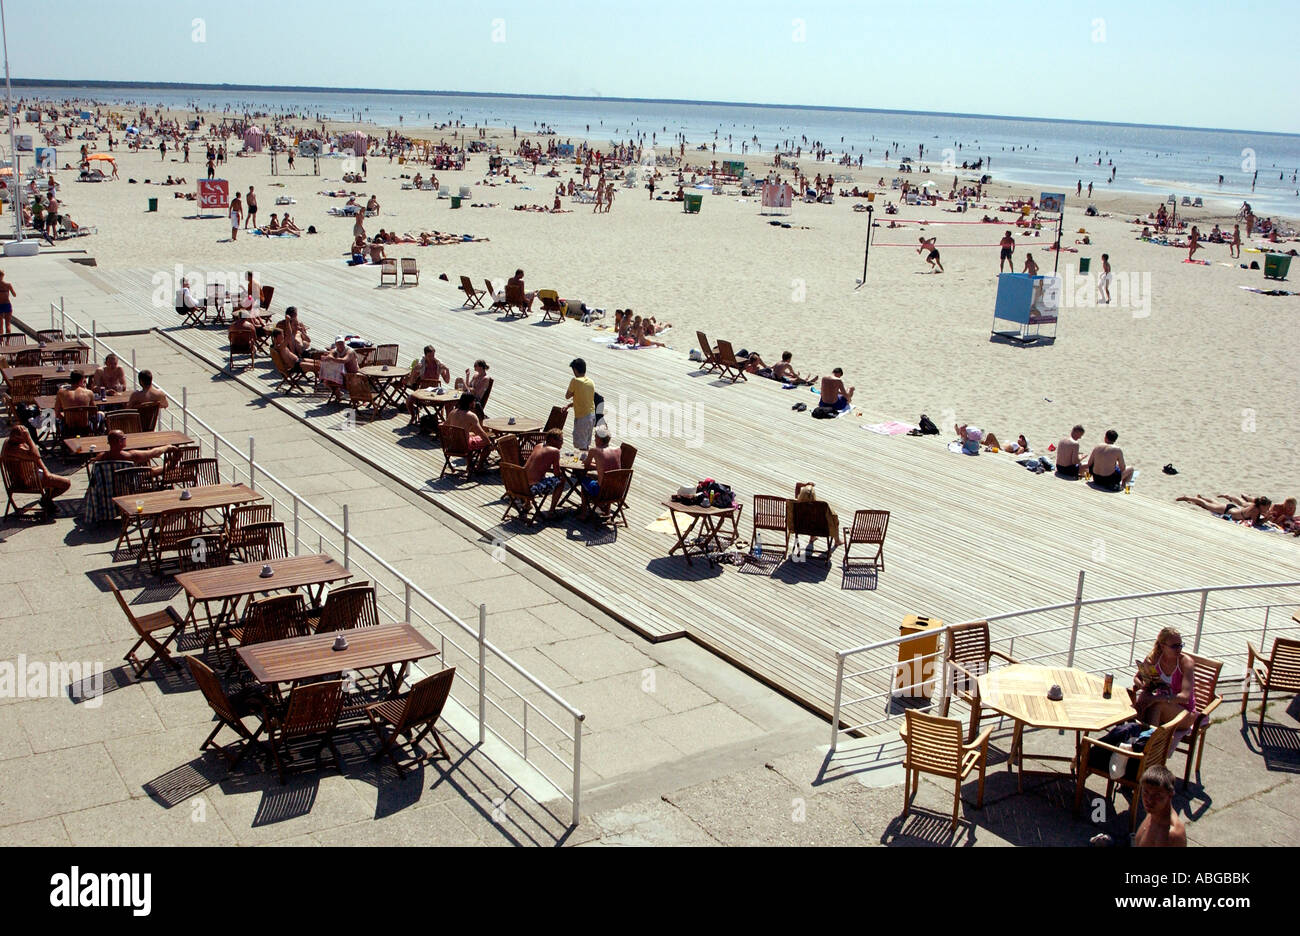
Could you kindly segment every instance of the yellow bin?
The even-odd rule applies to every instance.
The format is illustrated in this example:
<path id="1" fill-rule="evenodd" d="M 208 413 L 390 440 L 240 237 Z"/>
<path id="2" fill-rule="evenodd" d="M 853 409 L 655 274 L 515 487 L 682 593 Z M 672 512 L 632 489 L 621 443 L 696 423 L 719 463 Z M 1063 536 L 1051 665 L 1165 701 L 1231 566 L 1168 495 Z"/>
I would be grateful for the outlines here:
<path id="1" fill-rule="evenodd" d="M 936 632 L 944 627 L 944 621 L 916 615 L 908 615 L 900 627 L 900 637 L 932 631 L 937 631 L 929 636 L 903 642 L 898 645 L 898 665 L 895 670 L 892 695 L 930 698 L 934 690 L 936 673 L 940 671 L 937 655 L 940 635 Z"/>

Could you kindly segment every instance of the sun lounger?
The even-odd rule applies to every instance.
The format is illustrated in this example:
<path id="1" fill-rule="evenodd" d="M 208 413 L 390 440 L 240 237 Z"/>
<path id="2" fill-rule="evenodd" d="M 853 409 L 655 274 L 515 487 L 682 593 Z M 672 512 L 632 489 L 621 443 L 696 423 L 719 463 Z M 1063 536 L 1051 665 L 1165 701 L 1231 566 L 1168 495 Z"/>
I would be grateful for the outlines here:
<path id="1" fill-rule="evenodd" d="M 418 285 L 419 279 L 419 272 L 417 263 L 414 258 L 401 258 L 401 284 L 406 286 L 408 279 L 412 279 L 415 285 Z"/>

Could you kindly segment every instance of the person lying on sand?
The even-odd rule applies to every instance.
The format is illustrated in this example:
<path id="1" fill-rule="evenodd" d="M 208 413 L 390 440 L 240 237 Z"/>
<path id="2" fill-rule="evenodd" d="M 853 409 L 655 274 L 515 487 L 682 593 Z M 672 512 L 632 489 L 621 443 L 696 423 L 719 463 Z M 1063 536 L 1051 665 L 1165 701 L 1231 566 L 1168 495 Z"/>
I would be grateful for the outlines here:
<path id="1" fill-rule="evenodd" d="M 1181 496 L 1174 499 L 1177 501 L 1190 503 L 1209 511 L 1227 520 L 1250 523 L 1255 526 L 1261 526 L 1268 522 L 1272 501 L 1266 496 L 1257 496 L 1248 506 L 1234 506 L 1230 501 L 1220 504 L 1198 497 Z"/>

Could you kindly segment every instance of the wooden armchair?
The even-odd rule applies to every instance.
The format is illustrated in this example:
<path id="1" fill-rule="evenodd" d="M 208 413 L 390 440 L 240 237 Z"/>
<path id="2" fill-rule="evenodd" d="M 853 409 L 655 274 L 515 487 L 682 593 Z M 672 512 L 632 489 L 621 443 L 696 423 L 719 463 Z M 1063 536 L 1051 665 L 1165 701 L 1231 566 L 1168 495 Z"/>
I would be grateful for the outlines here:
<path id="1" fill-rule="evenodd" d="M 183 509 L 165 511 L 159 517 L 146 541 L 146 549 L 139 554 L 141 560 L 148 556 L 154 574 L 161 574 L 164 556 L 169 552 L 182 553 L 190 548 L 193 538 L 202 534 L 202 511 Z"/>
<path id="2" fill-rule="evenodd" d="M 273 504 L 250 504 L 234 507 L 229 511 L 225 533 L 227 547 L 231 553 L 238 556 L 244 561 L 248 561 L 244 554 L 244 536 L 245 528 L 252 524 L 273 522 Z"/>
<path id="3" fill-rule="evenodd" d="M 583 502 L 584 513 L 595 516 L 601 524 L 608 523 L 616 528 L 620 523 L 625 529 L 628 525 L 625 512 L 626 500 L 634 472 L 625 468 L 605 472 L 598 491 L 594 497 L 586 493 L 585 487 L 581 489 Z"/>
<path id="4" fill-rule="evenodd" d="M 541 506 L 549 495 L 533 495 L 525 469 L 519 465 L 508 461 L 503 457 L 500 467 L 506 502 L 506 508 L 501 518 L 502 522 L 508 520 L 513 511 L 526 526 L 530 526 L 541 512 Z"/>
<path id="5" fill-rule="evenodd" d="M 34 462 L 5 458 L 0 461 L 0 474 L 2 474 L 7 500 L 4 516 L 7 517 L 11 509 L 19 516 L 31 511 L 41 508 L 44 489 L 39 478 L 37 466 Z M 19 506 L 16 495 L 34 495 L 39 499 Z"/>
<path id="6" fill-rule="evenodd" d="M 179 482 L 185 486 L 214 485 L 220 483 L 219 462 L 217 458 L 189 458 L 181 461 L 177 467 Z M 166 466 L 164 461 L 164 478 L 166 481 Z"/>
<path id="7" fill-rule="evenodd" d="M 1106 799 L 1112 800 L 1116 785 L 1132 790 L 1133 800 L 1130 809 L 1130 831 L 1136 831 L 1139 801 L 1139 785 L 1146 770 L 1153 766 L 1164 765 L 1171 750 L 1175 727 L 1182 716 L 1178 715 L 1165 724 L 1154 729 L 1140 753 L 1085 736 L 1080 745 L 1077 762 L 1077 778 L 1074 808 L 1076 816 L 1080 810 L 1085 792 L 1086 779 L 1090 776 L 1104 776 L 1107 780 Z M 1113 778 L 1109 769 L 1111 757 L 1116 754 L 1126 758 L 1124 774 Z"/>
<path id="8" fill-rule="evenodd" d="M 452 426 L 443 421 L 439 426 L 438 433 L 444 459 L 444 465 L 439 477 L 443 477 L 449 472 L 456 474 L 463 473 L 466 479 L 486 467 L 486 460 L 491 449 L 487 446 L 474 450 L 470 450 L 467 431 L 462 427 Z M 452 458 L 460 458 L 465 460 L 465 468 L 458 470 L 452 464 Z"/>
<path id="9" fill-rule="evenodd" d="M 297 743 L 319 738 L 320 742 L 315 755 L 315 763 L 319 764 L 327 746 L 333 754 L 336 766 L 341 770 L 341 759 L 333 739 L 343 707 L 343 683 L 339 680 L 298 685 L 291 692 L 283 717 L 272 715 L 267 724 L 272 752 L 281 783 L 286 783 L 286 768 L 291 760 L 292 749 Z"/>
<path id="10" fill-rule="evenodd" d="M 1251 681 L 1255 680 L 1263 691 L 1258 726 L 1262 730 L 1270 691 L 1287 694 L 1300 694 L 1300 639 L 1277 637 L 1274 642 L 1271 653 L 1267 659 L 1249 642 L 1247 667 L 1243 686 L 1241 714 L 1245 715 Z"/>
<path id="11" fill-rule="evenodd" d="M 753 495 L 753 533 L 752 538 L 755 543 L 759 542 L 761 530 L 781 533 L 784 538 L 782 556 L 789 554 L 789 530 L 787 512 L 788 498 L 771 495 L 757 495 Z"/>
<path id="12" fill-rule="evenodd" d="M 290 593 L 255 600 L 250 603 L 242 620 L 226 628 L 223 637 L 227 647 L 231 638 L 245 646 L 307 635 L 304 611 L 304 599 L 301 593 Z"/>
<path id="13" fill-rule="evenodd" d="M 245 561 L 262 563 L 289 557 L 285 527 L 283 521 L 260 521 L 244 523 L 241 527 L 238 536 L 239 550 Z"/>
<path id="14" fill-rule="evenodd" d="M 405 769 L 396 754 L 401 747 L 400 737 L 409 738 L 416 763 L 439 756 L 450 761 L 449 754 L 436 726 L 450 693 L 456 670 L 452 667 L 421 679 L 407 693 L 395 698 L 367 706 L 366 713 L 372 727 L 379 739 L 381 746 L 375 757 L 387 754 L 401 775 Z M 437 748 L 437 753 L 423 754 L 419 744 L 431 734 Z M 392 731 L 385 735 L 383 725 L 392 725 Z M 413 739 L 410 735 L 417 729 L 422 729 Z"/>
<path id="15" fill-rule="evenodd" d="M 116 429 L 128 434 L 143 432 L 140 411 L 133 409 L 123 409 L 106 413 L 104 417 L 104 433 L 110 432 Z"/>
<path id="16" fill-rule="evenodd" d="M 379 626 L 379 620 L 375 587 L 365 583 L 359 583 L 332 587 L 325 600 L 316 632 L 321 633 Z"/>
<path id="17" fill-rule="evenodd" d="M 852 526 L 844 528 L 843 535 L 844 547 L 843 566 L 846 570 L 851 563 L 850 553 L 853 545 L 858 544 L 875 547 L 875 554 L 864 561 L 871 567 L 884 572 L 883 547 L 889 522 L 890 512 L 886 510 L 860 510 L 855 512 Z"/>
<path id="18" fill-rule="evenodd" d="M 956 829 L 961 799 L 961 786 L 972 770 L 979 767 L 978 808 L 982 808 L 987 764 L 987 751 L 992 729 L 988 729 L 968 743 L 963 743 L 961 721 L 936 716 L 910 709 L 905 712 L 905 724 L 899 731 L 906 745 L 903 818 L 909 814 L 912 799 L 918 790 L 920 773 L 928 773 L 954 780 L 953 810 L 951 828 Z"/>
<path id="19" fill-rule="evenodd" d="M 1210 726 L 1210 716 L 1224 701 L 1217 693 L 1217 683 L 1223 664 L 1218 661 L 1188 653 L 1194 662 L 1194 698 L 1199 715 L 1192 729 L 1175 745 L 1175 752 L 1185 749 L 1186 757 L 1183 787 L 1187 787 L 1193 767 L 1193 754 L 1195 754 L 1195 768 L 1199 781 L 1201 759 L 1204 748 L 1205 736 Z"/>
<path id="20" fill-rule="evenodd" d="M 1011 665 L 1019 662 L 1006 654 L 991 648 L 988 624 L 985 620 L 950 626 L 945 642 L 943 699 L 940 705 L 940 715 L 947 717 L 952 697 L 960 698 L 970 706 L 971 712 L 968 740 L 974 739 L 981 719 L 981 704 L 978 677 L 989 671 L 992 658 L 996 657 Z"/>
<path id="21" fill-rule="evenodd" d="M 519 436 L 514 434 L 504 434 L 496 440 L 496 448 L 502 464 L 508 463 L 517 466 L 523 466 Z"/>

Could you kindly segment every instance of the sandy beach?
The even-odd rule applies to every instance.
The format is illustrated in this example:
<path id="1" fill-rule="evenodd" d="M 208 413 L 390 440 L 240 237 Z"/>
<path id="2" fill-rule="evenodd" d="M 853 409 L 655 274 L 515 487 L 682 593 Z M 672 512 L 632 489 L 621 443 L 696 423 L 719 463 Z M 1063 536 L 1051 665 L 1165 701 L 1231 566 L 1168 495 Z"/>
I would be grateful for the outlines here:
<path id="1" fill-rule="evenodd" d="M 318 194 L 342 188 L 379 199 L 382 213 L 366 222 L 368 233 L 438 231 L 475 235 L 488 241 L 441 246 L 396 245 L 388 254 L 417 257 L 423 276 L 502 281 L 521 266 L 530 289 L 551 288 L 609 312 L 625 307 L 674 325 L 665 341 L 685 356 L 699 329 L 774 361 L 790 349 L 797 371 L 822 374 L 841 366 L 860 406 L 914 424 L 924 412 L 947 434 L 955 421 L 970 422 L 1009 440 L 1022 432 L 1040 453 L 1078 421 L 1086 427 L 1085 449 L 1114 427 L 1130 464 L 1142 471 L 1133 494 L 1170 500 L 1178 494 L 1265 493 L 1277 500 L 1295 494 L 1300 393 L 1294 375 L 1296 297 L 1259 295 L 1239 287 L 1288 288 L 1229 259 L 1227 245 L 1209 244 L 1197 255 L 1209 265 L 1183 263 L 1187 250 L 1142 243 L 1132 218 L 1155 210 L 1161 199 L 1101 192 L 1091 199 L 1103 216 L 1088 218 L 1071 190 L 1064 216 L 1063 256 L 1065 303 L 1055 344 L 1023 348 L 989 341 L 1001 235 L 1016 231 L 1016 272 L 1031 252 L 1043 273 L 1052 271 L 1054 225 L 1032 233 L 1008 225 L 1013 215 L 995 210 L 1006 198 L 1036 196 L 1039 190 L 993 182 L 968 214 L 952 213 L 950 202 L 883 216 L 884 201 L 900 201 L 888 184 L 898 173 L 879 161 L 860 170 L 800 159 L 806 174 L 835 172 L 835 189 L 872 186 L 877 224 L 866 282 L 860 289 L 867 213 L 852 210 L 862 199 L 836 198 L 832 205 L 796 203 L 784 217 L 761 216 L 758 202 L 728 185 L 726 195 L 705 195 L 701 214 L 684 214 L 680 203 L 650 200 L 644 187 L 621 188 L 609 214 L 564 197 L 562 214 L 510 210 L 516 205 L 551 205 L 557 184 L 575 176 L 572 159 L 559 165 L 560 179 L 521 173 L 516 183 L 487 181 L 487 155 L 473 154 L 464 172 L 437 172 L 440 185 L 472 187 L 471 206 L 454 210 L 432 192 L 402 190 L 409 177 L 430 168 L 372 155 L 365 184 L 342 184 L 342 159 L 324 158 L 315 177 L 308 158 L 272 177 L 269 154 L 232 158 L 217 171 L 236 191 L 256 187 L 264 221 L 286 196 L 296 223 L 319 234 L 269 239 L 244 230 L 232 244 L 225 216 L 196 219 L 196 202 L 175 198 L 205 174 L 200 143 L 185 165 L 178 154 L 116 149 L 120 180 L 78 184 L 75 170 L 56 173 L 67 212 L 99 232 L 58 246 L 85 250 L 100 266 L 242 272 L 266 262 L 334 258 L 343 264 L 353 221 L 326 213 L 346 200 Z M 1111 306 L 1092 303 L 1103 252 L 1116 276 Z M 937 237 L 945 273 L 932 275 L 915 248 L 919 235 Z M 1203 232 L 1234 220 L 1220 209 L 1178 209 Z M 773 170 L 771 154 L 738 156 L 760 177 Z M 686 150 L 685 165 L 704 167 L 727 154 Z M 953 178 L 936 167 L 932 174 L 912 173 L 909 183 L 933 179 L 945 193 Z M 405 126 L 408 136 L 451 140 L 449 131 Z M 1009 508 L 1007 522 L 1039 520 L 1028 504 Z M 508 129 L 487 134 L 506 153 L 518 145 Z M 21 263 L 11 260 L 6 273 L 18 285 L 21 316 Z M 1264 261 L 1248 240 L 1240 262 Z M 156 184 L 170 174 L 188 180 L 174 188 Z M 1090 276 L 1076 276 L 1078 259 L 1091 259 Z M 366 309 L 357 308 L 357 330 L 365 333 Z M 505 343 L 484 354 L 519 353 Z M 779 458 L 780 438 L 762 441 Z M 64 143 L 59 157 L 75 156 L 76 145 Z M 377 270 L 363 266 L 354 275 L 369 280 Z M 890 220 L 929 221 L 890 229 Z M 158 198 L 159 211 L 146 212 L 147 199 Z M 978 174 L 958 171 L 962 185 Z M 988 213 L 997 223 L 971 223 Z"/>

